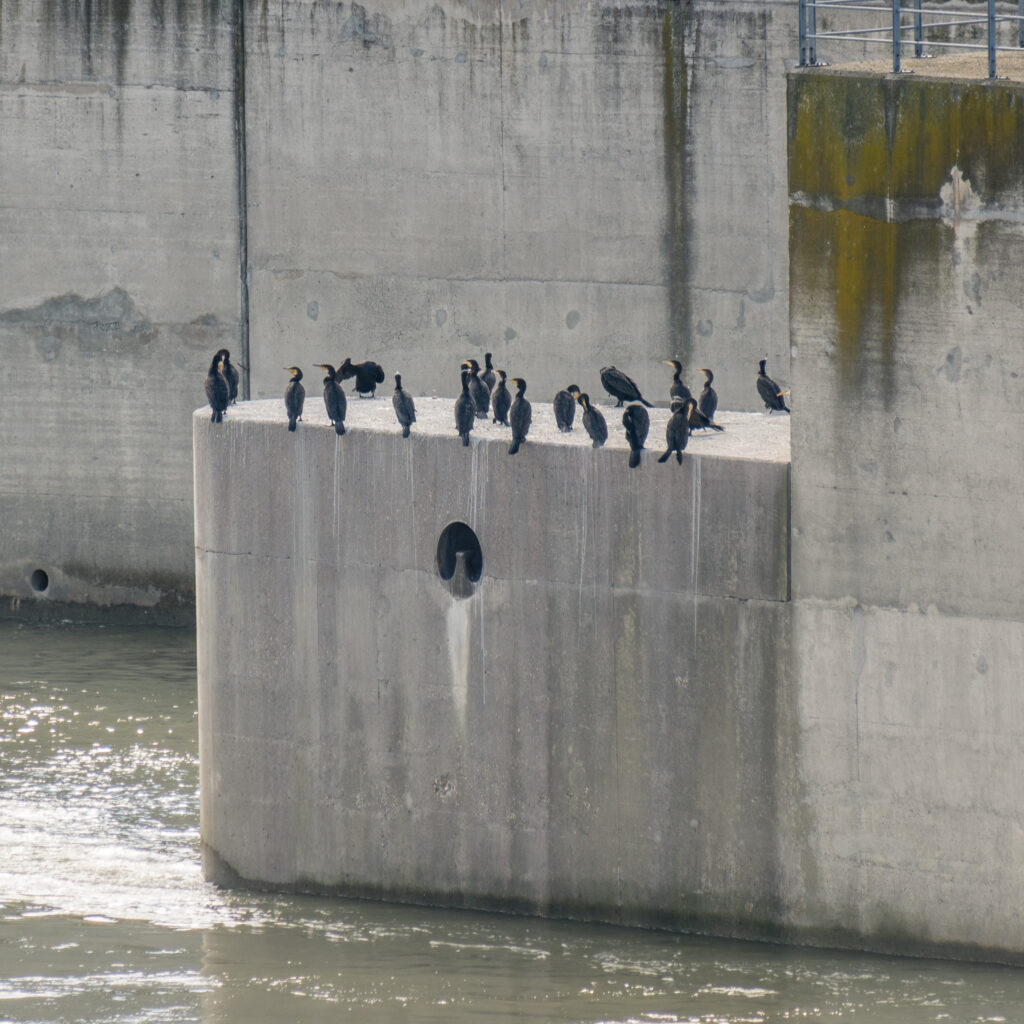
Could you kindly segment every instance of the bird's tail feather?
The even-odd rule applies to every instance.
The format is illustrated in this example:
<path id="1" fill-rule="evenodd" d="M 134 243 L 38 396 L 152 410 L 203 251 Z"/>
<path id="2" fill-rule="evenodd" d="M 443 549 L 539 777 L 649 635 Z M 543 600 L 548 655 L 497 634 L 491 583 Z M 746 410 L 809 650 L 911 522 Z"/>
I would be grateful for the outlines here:
<path id="1" fill-rule="evenodd" d="M 513 440 L 513 441 L 508 450 L 508 455 L 513 455 L 517 453 L 520 447 L 521 439 L 517 438 Z"/>
<path id="2" fill-rule="evenodd" d="M 470 442 L 470 436 L 468 432 L 460 435 L 462 439 L 463 446 L 469 446 Z"/>
<path id="3" fill-rule="evenodd" d="M 639 396 L 638 400 L 641 404 L 648 408 L 654 408 L 653 404 Z"/>
<path id="4" fill-rule="evenodd" d="M 676 453 L 677 462 L 681 465 L 683 461 L 683 454 L 681 450 L 677 450 Z"/>
<path id="5" fill-rule="evenodd" d="M 722 432 L 724 431 L 724 427 L 713 423 L 709 423 L 708 426 L 712 429 L 716 431 Z"/>
<path id="6" fill-rule="evenodd" d="M 408 438 L 410 435 L 410 426 L 407 424 L 403 426 L 403 430 L 402 434 L 403 438 Z"/>
<path id="7" fill-rule="evenodd" d="M 288 428 L 289 432 L 294 432 L 297 428 L 297 421 L 290 418 Z"/>
<path id="8" fill-rule="evenodd" d="M 663 455 L 659 457 L 657 461 L 660 463 L 666 462 L 669 458 L 671 454 L 671 449 L 668 449 Z"/>
<path id="9" fill-rule="evenodd" d="M 343 421 L 339 421 L 334 422 L 335 430 L 337 435 L 340 436 L 344 435 L 346 431 Z"/>
<path id="10" fill-rule="evenodd" d="M 629 468 L 636 468 L 640 465 L 641 459 L 641 451 L 638 449 L 631 451 L 629 459 Z"/>

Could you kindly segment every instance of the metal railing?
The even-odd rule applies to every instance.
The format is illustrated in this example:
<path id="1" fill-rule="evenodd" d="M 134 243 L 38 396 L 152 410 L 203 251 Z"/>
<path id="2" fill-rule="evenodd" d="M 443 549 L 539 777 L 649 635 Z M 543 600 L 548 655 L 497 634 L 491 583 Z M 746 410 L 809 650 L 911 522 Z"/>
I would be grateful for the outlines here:
<path id="1" fill-rule="evenodd" d="M 906 34 L 910 34 L 916 57 L 923 57 L 926 49 L 988 50 L 988 78 L 996 78 L 996 51 L 1017 51 L 1024 46 L 1024 0 L 1017 0 L 1017 14 L 996 16 L 995 0 L 987 0 L 985 13 L 951 10 L 947 7 L 924 7 L 921 0 L 913 0 L 902 8 L 899 0 L 880 0 L 876 3 L 866 0 L 799 0 L 799 62 L 801 66 L 818 65 L 817 48 L 820 41 L 855 41 L 862 44 L 891 46 L 894 73 L 901 73 L 901 51 Z M 817 31 L 817 14 L 819 10 L 826 12 L 857 12 L 855 19 L 867 20 L 864 12 L 881 16 L 882 24 L 861 28 Z M 966 29 L 972 32 L 976 26 L 984 26 L 985 42 L 958 41 L 934 38 L 935 30 L 944 30 L 949 34 Z M 997 25 L 1010 22 L 1016 23 L 1017 46 L 997 45 Z"/>

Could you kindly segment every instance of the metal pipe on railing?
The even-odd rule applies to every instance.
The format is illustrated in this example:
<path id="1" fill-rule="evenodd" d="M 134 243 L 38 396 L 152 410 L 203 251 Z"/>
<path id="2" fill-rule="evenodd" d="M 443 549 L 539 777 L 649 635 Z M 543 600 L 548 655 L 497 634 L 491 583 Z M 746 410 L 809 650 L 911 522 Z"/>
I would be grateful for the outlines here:
<path id="1" fill-rule="evenodd" d="M 808 9 L 808 57 L 809 63 L 813 66 L 817 64 L 816 51 L 817 36 L 816 23 L 816 7 L 812 2 Z"/>
<path id="2" fill-rule="evenodd" d="M 798 27 L 799 49 L 799 66 L 806 66 L 806 0 L 799 0 L 798 5 Z"/>
<path id="3" fill-rule="evenodd" d="M 893 73 L 897 74 L 901 71 L 900 62 L 900 30 L 901 26 L 900 9 L 900 0 L 892 0 L 892 21 L 893 25 L 892 38 Z"/>
<path id="4" fill-rule="evenodd" d="M 1024 47 L 1024 0 L 1018 0 L 1018 47 Z"/>
<path id="5" fill-rule="evenodd" d="M 993 80 L 996 76 L 996 59 L 995 54 L 996 32 L 995 7 L 995 0 L 988 0 L 988 77 Z"/>
<path id="6" fill-rule="evenodd" d="M 923 54 L 922 39 L 922 0 L 915 0 L 914 5 L 914 29 L 915 51 L 915 57 L 921 58 Z"/>

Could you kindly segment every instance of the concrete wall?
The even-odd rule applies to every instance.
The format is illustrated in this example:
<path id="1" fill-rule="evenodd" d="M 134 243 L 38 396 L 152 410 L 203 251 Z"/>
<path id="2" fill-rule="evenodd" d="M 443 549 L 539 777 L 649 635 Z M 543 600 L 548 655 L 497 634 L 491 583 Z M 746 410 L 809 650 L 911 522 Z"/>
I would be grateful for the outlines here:
<path id="1" fill-rule="evenodd" d="M 4 0 L 0 7 L 0 115 L 3 119 L 0 314 L 0 426 L 7 448 L 0 470 L 0 596 L 54 602 L 175 609 L 192 599 L 190 412 L 203 401 L 202 378 L 211 353 L 223 343 L 237 354 L 251 336 L 254 395 L 280 395 L 282 365 L 373 355 L 419 394 L 453 394 L 458 360 L 488 350 L 543 394 L 612 362 L 627 365 L 647 392 L 666 395 L 666 357 L 716 368 L 723 407 L 751 408 L 753 359 L 766 352 L 783 372 L 787 361 L 784 59 L 795 56 L 793 9 L 764 2 L 678 4 L 667 0 L 386 4 L 252 3 L 200 0 L 153 4 Z M 28 581 L 36 568 L 48 572 L 49 587 L 39 596 Z"/>
<path id="2" fill-rule="evenodd" d="M 220 427 L 195 417 L 196 521 L 202 831 L 205 871 L 216 880 L 641 923 L 746 932 L 778 921 L 776 803 L 780 674 L 788 653 L 788 464 L 784 455 L 751 457 L 729 444 L 765 448 L 767 430 L 788 448 L 788 422 L 749 415 L 721 437 L 693 439 L 683 466 L 646 461 L 631 471 L 617 422 L 609 447 L 594 452 L 584 436 L 533 441 L 550 410 L 535 403 L 535 432 L 516 458 L 508 458 L 508 431 L 495 427 L 464 449 L 451 427 L 451 401 L 424 410 L 408 442 L 399 437 L 389 403 L 358 403 L 340 440 L 329 428 L 317 398 L 295 435 L 287 432 L 280 402 L 254 402 Z M 483 548 L 483 573 L 476 587 L 444 583 L 435 562 L 440 534 L 454 520 L 470 525 Z M 659 450 L 667 412 L 656 411 L 650 448 Z"/>
<path id="3" fill-rule="evenodd" d="M 455 394 L 459 360 L 491 350 L 511 375 L 526 375 L 536 391 L 551 392 L 611 362 L 631 368 L 646 392 L 668 395 L 664 359 L 679 355 L 693 376 L 701 365 L 716 369 L 724 408 L 756 408 L 751 369 L 766 352 L 783 374 L 788 361 L 786 241 L 784 57 L 794 57 L 795 10 L 770 4 L 521 0 L 515 4 L 413 1 L 379 8 L 286 0 L 250 18 L 247 27 L 247 103 L 254 396 L 278 396 L 282 361 L 316 362 L 366 354 L 402 374 L 418 393 Z"/>
<path id="4" fill-rule="evenodd" d="M 1019 780 L 1024 770 L 1024 718 L 1020 690 L 1024 621 L 1020 561 L 1020 510 L 1024 494 L 1024 384 L 1019 355 L 1024 228 L 1017 213 L 1024 202 L 1024 85 L 814 72 L 790 77 L 791 294 L 794 386 L 801 400 L 793 421 L 793 679 L 798 693 L 795 755 L 798 775 L 783 864 L 793 923 L 817 922 L 870 942 L 952 943 L 1021 954 L 1018 881 L 1024 864 L 1024 807 Z"/>
<path id="5" fill-rule="evenodd" d="M 169 616 L 192 604 L 190 412 L 202 399 L 202 378 L 212 353 L 221 344 L 237 349 L 239 326 L 238 196 L 233 128 L 235 113 L 230 11 L 213 3 L 164 5 L 155 19 L 148 5 L 5 2 L 0 5 L 0 121 L 3 125 L 0 202 L 0 437 L 0 595 L 17 599 L 33 598 L 32 572 L 47 573 L 46 600 L 109 608 L 131 604 Z"/>

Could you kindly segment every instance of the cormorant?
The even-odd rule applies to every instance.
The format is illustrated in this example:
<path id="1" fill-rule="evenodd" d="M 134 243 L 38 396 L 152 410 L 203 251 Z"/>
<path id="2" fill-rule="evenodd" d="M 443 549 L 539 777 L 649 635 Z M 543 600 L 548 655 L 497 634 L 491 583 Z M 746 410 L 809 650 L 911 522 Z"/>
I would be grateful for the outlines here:
<path id="1" fill-rule="evenodd" d="M 601 369 L 600 374 L 601 383 L 607 392 L 617 399 L 616 407 L 622 406 L 625 401 L 638 401 L 650 409 L 654 405 L 643 398 L 636 383 L 626 374 L 613 366 L 606 366 Z"/>
<path id="2" fill-rule="evenodd" d="M 393 405 L 397 419 L 402 427 L 402 436 L 406 438 L 410 436 L 410 428 L 412 423 L 416 421 L 415 409 L 412 396 L 406 391 L 402 387 L 400 374 L 395 374 L 395 389 L 393 395 Z"/>
<path id="3" fill-rule="evenodd" d="M 491 405 L 493 412 L 493 423 L 509 426 L 508 415 L 512 399 L 506 385 L 506 371 L 497 369 L 498 381 L 493 392 Z"/>
<path id="4" fill-rule="evenodd" d="M 298 420 L 301 416 L 304 404 L 305 390 L 301 382 L 303 375 L 299 367 L 292 366 L 285 369 L 293 375 L 286 387 L 284 395 L 285 406 L 289 421 L 288 430 L 295 432 Z"/>
<path id="5" fill-rule="evenodd" d="M 337 379 L 343 381 L 355 377 L 355 389 L 359 397 L 364 397 L 368 394 L 370 398 L 374 398 L 376 385 L 384 381 L 385 375 L 383 368 L 376 362 L 369 360 L 354 365 L 347 356 L 337 372 Z"/>
<path id="6" fill-rule="evenodd" d="M 712 423 L 700 410 L 697 405 L 697 401 L 695 399 L 693 404 L 690 408 L 689 417 L 689 426 L 691 430 L 700 429 L 711 429 L 723 433 L 725 428 L 717 424 Z"/>
<path id="7" fill-rule="evenodd" d="M 344 392 L 337 380 L 337 373 L 331 364 L 314 364 L 319 368 L 324 370 L 326 374 L 323 381 L 323 394 L 327 415 L 338 436 L 344 435 L 345 431 L 344 421 L 347 409 L 347 402 Z"/>
<path id="8" fill-rule="evenodd" d="M 691 391 L 684 381 L 681 379 L 682 365 L 678 359 L 665 361 L 665 364 L 673 368 L 673 375 L 672 382 L 670 386 L 670 399 L 673 400 L 677 398 L 683 401 L 691 397 Z"/>
<path id="9" fill-rule="evenodd" d="M 510 409 L 509 420 L 512 431 L 512 443 L 508 450 L 508 454 L 513 455 L 517 453 L 521 445 L 525 440 L 532 421 L 532 410 L 531 403 L 524 397 L 527 386 L 525 379 L 514 378 L 513 382 L 516 386 L 517 392 Z"/>
<path id="10" fill-rule="evenodd" d="M 714 376 L 712 370 L 702 367 L 699 371 L 705 375 L 706 380 L 698 398 L 698 407 L 701 413 L 706 417 L 709 422 L 713 422 L 718 403 L 717 393 L 712 386 Z"/>
<path id="11" fill-rule="evenodd" d="M 212 411 L 211 422 L 221 423 L 229 402 L 229 386 L 221 370 L 222 361 L 225 350 L 218 350 L 213 357 L 205 381 L 205 392 Z"/>
<path id="12" fill-rule="evenodd" d="M 697 401 L 691 396 L 684 401 L 675 398 L 672 403 L 672 413 L 666 425 L 666 436 L 667 448 L 664 454 L 658 458 L 658 462 L 663 463 L 667 461 L 672 453 L 675 452 L 678 464 L 682 464 L 682 452 L 686 448 L 690 432 L 689 416 Z"/>
<path id="13" fill-rule="evenodd" d="M 773 411 L 791 412 L 784 402 L 784 393 L 776 382 L 766 375 L 765 370 L 766 360 L 762 358 L 759 362 L 759 372 L 756 379 L 757 391 L 764 402 L 769 414 Z"/>
<path id="14" fill-rule="evenodd" d="M 636 468 L 640 465 L 641 457 L 641 452 L 648 434 L 650 423 L 649 416 L 645 408 L 638 404 L 631 404 L 624 410 L 622 421 L 630 448 L 629 467 Z"/>
<path id="15" fill-rule="evenodd" d="M 229 391 L 228 396 L 228 403 L 231 404 L 235 403 L 238 393 L 239 377 L 238 369 L 230 362 L 230 352 L 226 348 L 220 350 L 223 360 L 223 365 L 222 372 L 227 383 Z"/>
<path id="16" fill-rule="evenodd" d="M 565 432 L 571 431 L 574 420 L 576 404 L 575 398 L 580 392 L 578 385 L 572 384 L 565 389 L 561 390 L 554 396 L 553 405 L 556 423 L 560 431 Z"/>
<path id="17" fill-rule="evenodd" d="M 470 374 L 468 369 L 463 369 L 461 374 L 462 390 L 455 403 L 455 420 L 456 428 L 464 446 L 468 446 L 470 442 L 470 434 L 476 418 L 476 405 L 472 396 L 469 391 Z"/>
<path id="18" fill-rule="evenodd" d="M 606 422 L 601 411 L 591 406 L 588 394 L 582 393 L 576 396 L 577 403 L 581 405 L 583 409 L 582 423 L 593 443 L 592 448 L 598 448 L 606 442 L 608 435 Z"/>
<path id="19" fill-rule="evenodd" d="M 480 379 L 484 382 L 487 387 L 489 392 L 493 392 L 496 381 L 496 377 L 492 362 L 492 353 L 485 353 L 485 369 L 480 375 Z"/>
<path id="20" fill-rule="evenodd" d="M 489 413 L 490 401 L 490 392 L 483 380 L 479 378 L 480 367 L 476 359 L 468 359 L 461 365 L 469 370 L 470 374 L 469 389 L 471 395 L 474 399 L 477 417 L 486 419 Z"/>

